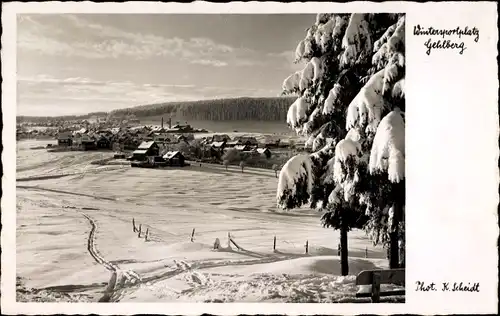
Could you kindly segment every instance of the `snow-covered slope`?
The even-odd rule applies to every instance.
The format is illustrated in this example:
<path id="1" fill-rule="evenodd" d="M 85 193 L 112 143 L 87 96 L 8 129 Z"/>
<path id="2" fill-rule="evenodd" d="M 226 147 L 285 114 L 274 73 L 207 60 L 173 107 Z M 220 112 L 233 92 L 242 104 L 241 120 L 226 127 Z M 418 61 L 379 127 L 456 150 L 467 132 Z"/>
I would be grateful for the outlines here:
<path id="1" fill-rule="evenodd" d="M 166 170 L 128 168 L 81 174 L 60 178 L 19 182 L 17 190 L 17 273 L 27 287 L 81 295 L 82 300 L 96 301 L 102 297 L 113 272 L 117 273 L 116 281 L 111 284 L 110 300 L 143 302 L 150 301 L 276 301 L 289 302 L 350 300 L 355 293 L 354 276 L 339 278 L 340 267 L 336 249 L 339 238 L 338 232 L 320 227 L 319 213 L 315 210 L 303 209 L 285 213 L 276 208 L 275 198 L 277 181 L 273 170 L 246 169 L 244 174 L 238 167 L 220 168 L 208 165 Z M 361 270 L 386 266 L 385 253 L 381 248 L 372 246 L 361 231 L 353 231 L 350 235 L 350 270 L 353 275 Z M 23 158 L 22 164 L 25 169 L 35 173 L 41 170 L 48 174 L 50 168 L 59 169 L 53 163 L 67 156 L 65 152 L 42 156 L 43 150 L 24 154 L 20 148 L 18 155 Z M 65 162 L 68 170 L 92 159 L 92 153 L 77 152 Z M 238 250 L 234 244 L 228 249 L 228 232 L 242 249 Z M 141 229 L 141 237 L 132 229 L 132 218 Z M 216 237 L 221 241 L 221 249 L 213 250 Z M 277 251 L 273 251 L 273 237 L 277 238 Z M 307 240 L 310 252 L 306 255 L 304 245 Z M 147 229 L 149 237 L 147 242 L 143 237 Z M 194 228 L 194 242 L 189 241 Z M 364 258 L 367 249 L 369 258 Z"/>

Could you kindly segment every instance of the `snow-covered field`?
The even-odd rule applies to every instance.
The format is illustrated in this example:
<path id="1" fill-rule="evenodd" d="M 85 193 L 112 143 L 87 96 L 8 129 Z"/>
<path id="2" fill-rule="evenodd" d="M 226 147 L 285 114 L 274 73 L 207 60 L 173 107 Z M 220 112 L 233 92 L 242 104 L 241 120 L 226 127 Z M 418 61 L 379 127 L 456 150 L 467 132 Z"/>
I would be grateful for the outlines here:
<path id="1" fill-rule="evenodd" d="M 25 180 L 17 182 L 17 273 L 25 292 L 18 292 L 18 300 L 157 302 L 187 301 L 194 302 L 352 302 L 356 291 L 355 275 L 365 269 L 386 268 L 385 252 L 379 247 L 373 247 L 362 231 L 349 232 L 350 276 L 340 278 L 340 261 L 336 251 L 340 233 L 321 227 L 319 212 L 305 209 L 292 212 L 279 211 L 275 206 L 277 180 L 273 171 L 247 168 L 243 174 L 239 168 L 207 165 L 165 170 L 122 167 L 107 168 L 89 163 L 93 160 L 102 159 L 103 153 L 79 152 L 48 153 L 44 150 L 29 150 L 41 142 L 18 141 L 17 178 Z M 241 249 L 228 245 L 228 231 Z M 141 227 L 142 235 L 133 232 L 132 219 Z M 41 174 L 55 176 L 37 180 L 28 180 Z M 222 248 L 214 250 L 214 241 L 218 238 Z M 277 250 L 273 251 L 273 236 L 277 238 Z M 305 242 L 309 243 L 309 253 L 305 254 Z M 189 241 L 194 228 L 194 242 Z M 145 241 L 144 234 L 147 229 L 149 238 Z"/>

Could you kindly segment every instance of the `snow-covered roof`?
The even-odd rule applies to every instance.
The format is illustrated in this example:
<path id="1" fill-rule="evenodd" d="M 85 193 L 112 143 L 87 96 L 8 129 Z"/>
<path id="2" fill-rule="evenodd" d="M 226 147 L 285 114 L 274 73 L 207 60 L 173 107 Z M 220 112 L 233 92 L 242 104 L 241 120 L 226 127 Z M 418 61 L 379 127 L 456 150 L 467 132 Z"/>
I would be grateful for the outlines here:
<path id="1" fill-rule="evenodd" d="M 138 149 L 148 149 L 156 142 L 152 141 L 144 141 L 146 142 L 142 142 L 139 146 Z"/>
<path id="2" fill-rule="evenodd" d="M 263 154 L 267 151 L 269 152 L 271 151 L 267 148 L 257 148 L 257 152 L 261 154 Z"/>
<path id="3" fill-rule="evenodd" d="M 248 148 L 248 146 L 246 145 L 236 145 L 234 148 L 234 149 L 239 150 L 244 150 Z"/>
<path id="4" fill-rule="evenodd" d="M 221 141 L 217 142 L 214 142 L 210 145 L 213 147 L 218 147 L 216 148 L 224 146 L 225 142 Z"/>
<path id="5" fill-rule="evenodd" d="M 174 158 L 179 155 L 183 156 L 181 155 L 183 154 L 179 151 L 170 151 L 166 153 L 163 157 L 165 159 L 170 159 Z"/>
<path id="6" fill-rule="evenodd" d="M 133 151 L 133 154 L 146 154 L 147 152 L 147 150 L 138 150 L 140 149 Z"/>

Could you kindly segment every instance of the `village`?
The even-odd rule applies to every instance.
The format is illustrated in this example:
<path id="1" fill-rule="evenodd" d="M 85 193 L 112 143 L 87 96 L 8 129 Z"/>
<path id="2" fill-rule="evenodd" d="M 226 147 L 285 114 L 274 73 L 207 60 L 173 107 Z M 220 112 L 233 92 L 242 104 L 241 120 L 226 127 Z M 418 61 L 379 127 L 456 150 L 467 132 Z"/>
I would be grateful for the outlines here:
<path id="1" fill-rule="evenodd" d="M 132 167 L 156 168 L 163 167 L 180 167 L 189 166 L 188 162 L 222 164 L 226 166 L 238 164 L 242 169 L 247 166 L 269 169 L 278 169 L 291 155 L 291 151 L 295 147 L 293 143 L 283 142 L 278 138 L 268 138 L 259 141 L 256 137 L 246 135 L 230 137 L 226 134 L 208 134 L 208 131 L 194 128 L 186 122 L 172 124 L 171 117 L 165 125 L 162 117 L 160 126 L 152 126 L 133 124 L 110 125 L 106 120 L 93 122 L 75 123 L 65 126 L 46 128 L 34 133 L 38 129 L 31 129 L 31 137 L 40 138 L 57 139 L 57 144 L 50 144 L 45 148 L 52 152 L 73 151 L 114 151 L 114 158 L 128 161 Z"/>

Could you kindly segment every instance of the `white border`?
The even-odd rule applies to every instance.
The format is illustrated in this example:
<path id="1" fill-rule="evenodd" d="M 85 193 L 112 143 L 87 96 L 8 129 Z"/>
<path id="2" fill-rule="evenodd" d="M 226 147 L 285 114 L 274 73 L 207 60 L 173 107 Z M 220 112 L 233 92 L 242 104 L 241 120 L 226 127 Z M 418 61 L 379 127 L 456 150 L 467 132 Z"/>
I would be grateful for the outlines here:
<path id="1" fill-rule="evenodd" d="M 198 2 L 189 4 L 144 2 L 112 3 L 78 3 L 31 3 L 7 3 L 2 5 L 3 34 L 2 39 L 2 76 L 3 150 L 2 247 L 2 270 L 1 289 L 2 311 L 8 314 L 35 314 L 70 313 L 123 314 L 148 313 L 194 315 L 205 313 L 220 315 L 251 314 L 286 314 L 290 315 L 333 314 L 380 314 L 407 313 L 427 314 L 446 313 L 496 313 L 498 260 L 497 247 L 498 229 L 496 211 L 498 203 L 498 117 L 496 45 L 498 40 L 496 24 L 497 16 L 496 3 L 479 2 L 415 3 L 403 2 L 299 3 L 259 2 L 221 4 Z M 92 304 L 78 303 L 12 303 L 15 296 L 15 114 L 16 102 L 15 65 L 16 13 L 291 13 L 344 12 L 407 12 L 407 206 L 407 299 L 405 304 L 316 304 L 244 303 L 225 304 L 147 303 Z M 482 40 L 477 45 L 468 40 L 470 48 L 455 66 L 447 64 L 450 60 L 457 61 L 456 56 L 436 53 L 427 57 L 422 54 L 424 37 L 411 36 L 412 28 L 415 23 L 426 24 L 432 23 L 451 28 L 458 26 L 479 26 Z M 480 294 L 447 295 L 412 292 L 411 281 L 431 276 L 438 278 L 443 275 L 449 277 L 479 279 L 484 289 Z M 455 126 L 467 115 L 483 121 L 473 122 L 468 126 Z M 436 109 L 447 115 L 439 119 L 432 116 Z M 455 156 L 447 162 L 443 157 L 450 156 L 450 149 Z M 445 76 L 441 71 L 457 70 Z M 467 185 L 467 179 L 477 181 Z M 455 137 L 460 132 L 461 140 Z M 463 177 L 453 175 L 450 170 Z"/>

